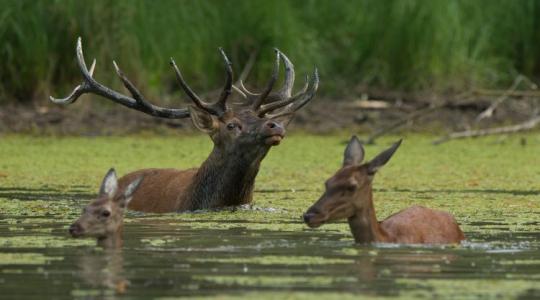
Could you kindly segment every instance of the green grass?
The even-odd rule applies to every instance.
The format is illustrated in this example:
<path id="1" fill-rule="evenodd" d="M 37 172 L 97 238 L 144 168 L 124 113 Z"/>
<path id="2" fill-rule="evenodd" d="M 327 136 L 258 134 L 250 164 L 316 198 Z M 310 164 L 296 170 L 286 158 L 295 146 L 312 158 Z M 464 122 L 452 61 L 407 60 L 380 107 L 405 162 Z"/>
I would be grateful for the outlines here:
<path id="1" fill-rule="evenodd" d="M 267 80 L 272 60 L 272 47 L 278 47 L 290 56 L 296 65 L 300 75 L 311 71 L 314 65 L 319 67 L 322 78 L 321 94 L 336 96 L 349 95 L 360 84 L 389 89 L 429 89 L 439 91 L 477 87 L 506 87 L 518 73 L 537 78 L 540 71 L 540 2 L 533 0 L 508 1 L 504 0 L 435 0 L 379 1 L 373 0 L 353 1 L 337 0 L 285 1 L 240 0 L 232 1 L 158 1 L 56 1 L 0 0 L 0 57 L 0 102 L 38 100 L 45 101 L 49 94 L 60 95 L 65 93 L 81 80 L 74 59 L 74 47 L 77 36 L 82 36 L 88 61 L 95 56 L 98 62 L 96 76 L 107 84 L 119 88 L 119 82 L 114 76 L 111 60 L 115 59 L 131 78 L 148 94 L 155 98 L 166 98 L 178 90 L 168 63 L 169 57 L 174 57 L 196 91 L 208 91 L 220 86 L 223 79 L 223 69 L 217 51 L 218 46 L 224 47 L 235 65 L 236 72 L 240 71 L 252 51 L 258 51 L 258 58 L 249 83 L 260 85 Z"/>

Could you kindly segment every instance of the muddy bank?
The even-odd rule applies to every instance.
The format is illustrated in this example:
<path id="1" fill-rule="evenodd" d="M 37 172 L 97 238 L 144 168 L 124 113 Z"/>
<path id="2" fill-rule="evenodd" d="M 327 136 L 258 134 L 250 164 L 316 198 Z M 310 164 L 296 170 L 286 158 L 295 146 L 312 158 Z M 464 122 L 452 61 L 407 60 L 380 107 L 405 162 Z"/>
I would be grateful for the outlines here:
<path id="1" fill-rule="evenodd" d="M 399 126 L 398 131 L 432 132 L 441 133 L 478 127 L 487 127 L 521 122 L 529 118 L 530 111 L 524 101 L 512 101 L 507 104 L 503 103 L 490 118 L 478 123 L 474 119 L 493 102 L 489 99 L 471 99 L 459 102 L 458 96 L 452 101 L 429 95 L 401 98 L 399 94 L 385 93 L 374 93 L 373 97 L 369 99 L 361 96 L 347 99 L 318 98 L 298 112 L 289 129 L 316 133 L 325 133 L 339 131 L 344 129 L 368 134 L 395 122 L 407 119 L 411 114 L 435 105 L 440 106 L 432 111 L 421 112 L 419 116 Z M 110 104 L 96 97 L 92 99 L 82 99 L 76 104 L 64 107 L 45 102 L 28 105 L 11 104 L 0 106 L 0 133 L 23 133 L 69 135 L 118 135 L 144 132 L 165 133 L 171 131 L 191 132 L 195 130 L 189 119 L 177 120 L 160 119 L 117 105 Z M 179 103 L 178 107 L 186 106 Z"/>

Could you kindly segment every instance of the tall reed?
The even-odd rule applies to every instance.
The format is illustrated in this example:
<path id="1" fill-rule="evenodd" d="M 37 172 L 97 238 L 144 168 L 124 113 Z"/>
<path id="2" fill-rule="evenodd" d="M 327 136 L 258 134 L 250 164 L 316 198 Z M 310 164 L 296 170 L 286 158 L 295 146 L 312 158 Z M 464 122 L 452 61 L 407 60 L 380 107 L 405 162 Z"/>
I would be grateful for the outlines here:
<path id="1" fill-rule="evenodd" d="M 28 0 L 0 0 L 0 104 L 9 101 L 44 101 L 52 90 L 56 96 L 64 93 L 81 80 L 74 59 L 74 47 L 77 36 L 82 36 L 87 59 L 98 58 L 96 76 L 107 84 L 121 88 L 115 77 L 111 62 L 114 58 L 129 76 L 151 96 L 158 98 L 177 92 L 168 62 L 169 57 L 174 57 L 196 90 L 211 90 L 222 84 L 223 69 L 216 47 L 225 47 L 238 73 L 252 52 L 258 52 L 256 65 L 247 82 L 255 86 L 263 84 L 270 72 L 273 55 L 272 47 L 279 47 L 295 62 L 299 74 L 306 73 L 318 65 L 322 78 L 321 93 L 338 97 L 347 95 L 359 84 L 394 90 L 428 89 L 438 91 L 476 87 L 504 87 L 519 73 L 535 78 L 540 76 L 540 1 L 530 0 L 429 0 L 401 0 L 389 1 L 367 0 L 325 0 L 289 1 L 238 0 L 228 1 L 213 0 L 199 1 L 175 0 L 147 1 L 143 0 L 91 1 L 61 0 L 38 1 Z"/>

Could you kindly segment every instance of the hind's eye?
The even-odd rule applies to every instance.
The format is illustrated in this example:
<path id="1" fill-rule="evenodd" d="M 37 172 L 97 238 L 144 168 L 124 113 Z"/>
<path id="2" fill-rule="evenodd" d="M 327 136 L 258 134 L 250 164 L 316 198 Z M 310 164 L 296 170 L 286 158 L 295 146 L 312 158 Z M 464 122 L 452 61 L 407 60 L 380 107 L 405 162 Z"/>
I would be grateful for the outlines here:
<path id="1" fill-rule="evenodd" d="M 101 215 L 104 217 L 109 217 L 111 213 L 109 212 L 111 211 L 105 210 L 101 212 Z"/>
<path id="2" fill-rule="evenodd" d="M 231 130 L 235 129 L 237 125 L 234 123 L 228 123 L 227 125 L 227 129 L 230 130 Z"/>

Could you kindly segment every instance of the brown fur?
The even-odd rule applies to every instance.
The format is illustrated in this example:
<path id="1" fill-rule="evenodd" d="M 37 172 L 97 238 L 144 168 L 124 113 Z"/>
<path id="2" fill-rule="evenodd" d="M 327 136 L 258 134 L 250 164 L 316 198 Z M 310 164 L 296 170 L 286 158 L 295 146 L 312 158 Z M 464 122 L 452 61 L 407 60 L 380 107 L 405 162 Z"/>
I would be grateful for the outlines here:
<path id="1" fill-rule="evenodd" d="M 83 210 L 81 215 L 69 228 L 70 234 L 74 237 L 93 237 L 97 239 L 97 244 L 102 247 L 107 248 L 120 248 L 124 242 L 122 237 L 124 213 L 128 204 L 132 198 L 133 192 L 137 190 L 143 179 L 143 175 L 135 176 L 124 186 L 119 189 L 116 174 L 114 169 L 110 169 L 103 180 L 98 197 L 87 205 Z"/>
<path id="2" fill-rule="evenodd" d="M 271 146 L 277 145 L 285 135 L 284 123 L 289 119 L 273 120 L 255 115 L 253 111 L 247 110 L 241 110 L 237 112 L 230 111 L 220 118 L 201 111 L 193 111 L 194 122 L 199 129 L 207 131 L 214 143 L 214 148 L 209 156 L 200 168 L 184 170 L 170 169 L 143 169 L 130 173 L 119 179 L 119 185 L 121 189 L 138 176 L 144 175 L 145 180 L 133 196 L 128 208 L 137 211 L 160 213 L 213 208 L 246 204 L 252 201 L 253 187 L 261 162 L 268 152 Z M 232 130 L 227 127 L 232 122 L 236 127 Z"/>
<path id="3" fill-rule="evenodd" d="M 135 193 L 128 207 L 130 209 L 138 211 L 162 213 L 166 212 L 177 211 L 185 209 L 186 203 L 185 197 L 186 195 L 186 190 L 190 185 L 198 169 L 190 169 L 182 171 L 175 169 L 143 169 L 128 174 L 119 179 L 119 187 L 122 189 L 133 180 L 139 176 L 144 175 L 144 180 L 141 184 L 137 193 Z"/>
<path id="4" fill-rule="evenodd" d="M 363 149 L 353 137 L 345 154 L 345 166 L 326 182 L 326 191 L 321 197 L 304 215 L 305 222 L 311 227 L 317 227 L 329 221 L 347 218 L 352 233 L 357 243 L 365 243 L 378 242 L 412 244 L 447 244 L 458 243 L 466 238 L 455 219 L 450 213 L 431 209 L 420 206 L 412 206 L 397 213 L 380 222 L 377 219 L 373 203 L 372 186 L 372 180 L 376 171 L 389 160 L 399 145 L 398 143 L 388 150 L 382 153 L 370 162 L 360 165 L 363 158 Z"/>

